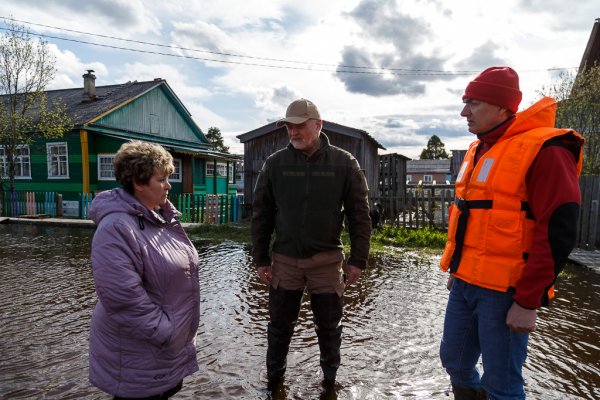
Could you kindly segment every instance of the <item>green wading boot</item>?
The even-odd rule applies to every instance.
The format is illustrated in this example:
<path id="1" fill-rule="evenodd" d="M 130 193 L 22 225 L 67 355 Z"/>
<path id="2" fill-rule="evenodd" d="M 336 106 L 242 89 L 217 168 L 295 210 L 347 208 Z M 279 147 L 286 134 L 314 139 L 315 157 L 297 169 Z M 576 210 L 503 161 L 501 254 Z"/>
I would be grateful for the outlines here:
<path id="1" fill-rule="evenodd" d="M 452 391 L 454 395 L 454 400 L 488 400 L 487 395 L 483 389 L 466 388 L 462 387 L 452 384 Z"/>
<path id="2" fill-rule="evenodd" d="M 269 291 L 269 310 L 270 320 L 267 331 L 268 343 L 266 362 L 267 366 L 267 376 L 268 382 L 267 386 L 270 391 L 274 390 L 282 380 L 286 370 L 289 347 L 294 330 L 297 321 L 303 294 L 303 290 L 288 290 L 281 288 L 274 289 L 271 285 Z"/>
<path id="3" fill-rule="evenodd" d="M 342 330 L 341 322 L 343 306 L 343 299 L 335 293 L 324 293 L 311 295 L 311 305 L 313 313 L 316 333 L 317 334 L 320 351 L 320 363 L 324 376 L 325 383 L 331 383 L 335 382 L 337 371 L 340 365 L 341 358 L 340 353 Z"/>

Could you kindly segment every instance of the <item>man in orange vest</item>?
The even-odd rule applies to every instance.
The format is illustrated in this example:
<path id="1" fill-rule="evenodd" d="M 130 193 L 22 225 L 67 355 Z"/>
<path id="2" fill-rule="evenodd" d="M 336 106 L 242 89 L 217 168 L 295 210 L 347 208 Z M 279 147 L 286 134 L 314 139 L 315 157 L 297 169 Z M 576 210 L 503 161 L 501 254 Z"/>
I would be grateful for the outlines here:
<path id="1" fill-rule="evenodd" d="M 450 376 L 455 399 L 525 399 L 522 369 L 527 353 L 528 334 L 536 329 L 536 309 L 547 304 L 553 293 L 553 285 L 574 245 L 580 202 L 578 178 L 582 162 L 582 137 L 574 130 L 554 128 L 557 101 L 546 97 L 523 111 L 516 113 L 522 97 L 517 73 L 509 67 L 492 67 L 485 70 L 467 85 L 463 98 L 464 107 L 460 115 L 466 118 L 469 131 L 477 136 L 477 140 L 471 144 L 459 171 L 455 188 L 456 198 L 449 221 L 448 240 L 441 261 L 441 269 L 451 273 L 448 283 L 449 295 L 440 350 L 442 364 Z M 475 366 L 482 357 L 483 371 L 482 376 Z"/>

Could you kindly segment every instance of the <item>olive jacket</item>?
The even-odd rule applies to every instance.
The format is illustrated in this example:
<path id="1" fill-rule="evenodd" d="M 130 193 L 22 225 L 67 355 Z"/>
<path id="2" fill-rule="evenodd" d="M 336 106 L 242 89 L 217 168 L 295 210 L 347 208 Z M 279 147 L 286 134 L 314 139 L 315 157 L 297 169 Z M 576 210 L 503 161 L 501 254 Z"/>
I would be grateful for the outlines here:
<path id="1" fill-rule="evenodd" d="M 327 136 L 321 132 L 320 136 L 321 144 L 317 151 L 308 157 L 290 145 L 274 153 L 266 160 L 257 180 L 254 193 L 252 222 L 253 260 L 256 266 L 271 265 L 270 249 L 272 234 L 276 233 L 271 251 L 295 258 L 308 258 L 318 253 L 342 248 L 341 234 L 346 216 L 351 244 L 348 264 L 362 269 L 366 268 L 369 250 L 370 224 L 367 182 L 358 162 L 349 152 L 331 145 Z"/>

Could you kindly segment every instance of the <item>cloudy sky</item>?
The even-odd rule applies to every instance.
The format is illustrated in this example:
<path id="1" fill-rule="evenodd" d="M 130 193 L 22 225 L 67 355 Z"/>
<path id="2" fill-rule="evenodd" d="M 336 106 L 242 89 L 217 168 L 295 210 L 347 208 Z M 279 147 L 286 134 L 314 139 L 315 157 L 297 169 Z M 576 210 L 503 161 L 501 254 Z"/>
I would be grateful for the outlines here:
<path id="1" fill-rule="evenodd" d="M 219 127 L 233 152 L 241 153 L 244 149 L 235 136 L 265 125 L 281 117 L 290 101 L 303 96 L 316 102 L 324 119 L 367 131 L 390 152 L 417 158 L 431 136 L 437 134 L 449 149 L 464 149 L 473 138 L 460 115 L 463 87 L 481 70 L 494 65 L 510 65 L 519 72 L 524 97 L 521 109 L 539 99 L 539 91 L 562 72 L 574 72 L 579 65 L 595 19 L 600 17 L 600 3 L 596 0 L 513 0 L 495 1 L 473 0 L 306 0 L 302 1 L 226 0 L 213 1 L 137 0 L 3 0 L 0 17 L 17 19 L 33 33 L 44 35 L 55 53 L 57 73 L 51 88 L 82 87 L 85 69 L 94 69 L 98 86 L 137 80 L 165 79 L 190 111 L 195 121 L 204 131 L 213 126 Z"/>

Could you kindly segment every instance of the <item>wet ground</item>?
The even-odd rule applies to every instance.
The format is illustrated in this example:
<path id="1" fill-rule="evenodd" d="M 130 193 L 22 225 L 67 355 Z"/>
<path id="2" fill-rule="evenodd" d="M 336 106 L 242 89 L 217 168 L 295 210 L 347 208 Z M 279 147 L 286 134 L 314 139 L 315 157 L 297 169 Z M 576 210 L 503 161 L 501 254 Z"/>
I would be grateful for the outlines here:
<path id="1" fill-rule="evenodd" d="M 318 361 L 318 349 L 307 303 L 303 308 L 289 358 L 287 375 L 282 387 L 271 395 L 265 390 L 265 363 L 267 289 L 255 279 L 246 246 L 230 242 L 216 244 L 195 239 L 201 261 L 201 325 L 198 334 L 198 355 L 201 371 L 185 379 L 183 389 L 175 399 L 447 399 L 448 381 L 437 356 L 446 299 L 445 275 L 437 270 L 437 258 L 413 253 L 393 253 L 373 260 L 368 271 L 354 287 L 347 291 L 345 302 L 343 357 L 337 384 L 330 392 L 323 389 Z M 0 397 L 28 399 L 104 399 L 111 398 L 89 384 L 87 378 L 87 340 L 91 313 L 96 300 L 88 258 L 92 229 L 8 224 L 0 227 Z M 531 399 L 600 399 L 600 275 L 586 268 L 570 266 L 560 278 L 553 307 L 540 313 L 538 329 L 530 338 L 530 353 L 525 366 L 526 392 Z"/>

